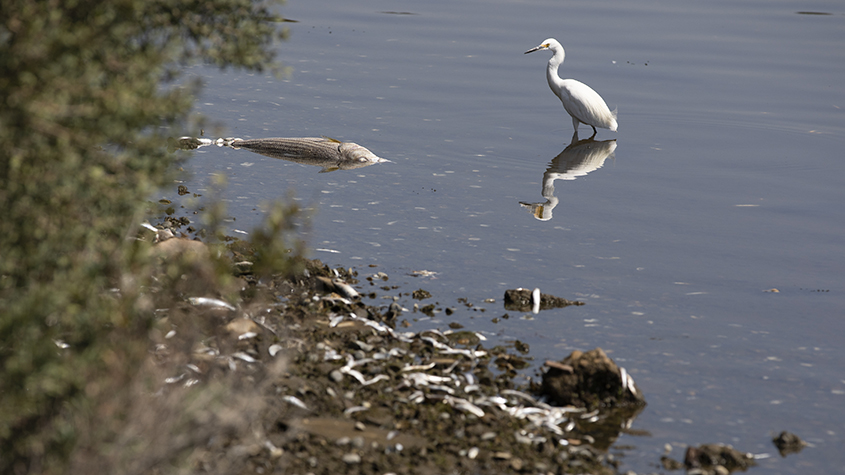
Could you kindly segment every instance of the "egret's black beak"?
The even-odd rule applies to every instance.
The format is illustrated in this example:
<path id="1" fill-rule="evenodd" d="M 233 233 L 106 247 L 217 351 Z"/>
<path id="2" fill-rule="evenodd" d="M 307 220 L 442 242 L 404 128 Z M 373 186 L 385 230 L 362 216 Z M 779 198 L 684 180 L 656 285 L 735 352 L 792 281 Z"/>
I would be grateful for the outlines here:
<path id="1" fill-rule="evenodd" d="M 549 46 L 545 44 L 534 47 L 523 54 L 526 54 L 543 49 L 545 49 Z"/>

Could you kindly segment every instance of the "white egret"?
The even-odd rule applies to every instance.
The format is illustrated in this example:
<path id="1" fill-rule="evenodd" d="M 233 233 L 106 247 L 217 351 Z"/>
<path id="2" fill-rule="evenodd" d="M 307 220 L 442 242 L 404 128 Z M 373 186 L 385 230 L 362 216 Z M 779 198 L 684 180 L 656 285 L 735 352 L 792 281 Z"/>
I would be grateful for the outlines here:
<path id="1" fill-rule="evenodd" d="M 558 74 L 558 68 L 564 62 L 565 52 L 561 44 L 554 38 L 548 38 L 539 45 L 525 52 L 525 54 L 540 50 L 549 50 L 554 54 L 548 63 L 546 75 L 548 83 L 553 92 L 559 97 L 566 111 L 572 118 L 574 128 L 576 132 L 580 123 L 591 126 L 595 135 L 596 127 L 605 128 L 613 131 L 617 130 L 616 110 L 611 111 L 598 93 L 582 82 L 572 79 L 561 79 Z"/>

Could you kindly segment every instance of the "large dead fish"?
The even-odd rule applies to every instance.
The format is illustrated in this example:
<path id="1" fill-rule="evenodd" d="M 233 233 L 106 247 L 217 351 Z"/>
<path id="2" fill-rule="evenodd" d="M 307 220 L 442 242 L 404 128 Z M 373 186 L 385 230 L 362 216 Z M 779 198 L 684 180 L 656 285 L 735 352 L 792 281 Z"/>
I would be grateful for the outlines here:
<path id="1" fill-rule="evenodd" d="M 354 169 L 388 161 L 377 156 L 366 148 L 351 142 L 342 142 L 338 140 L 326 137 L 287 138 L 233 139 L 219 139 L 215 141 L 187 137 L 179 140 L 185 148 L 195 148 L 207 145 L 229 146 L 235 149 L 244 149 L 270 157 L 287 160 L 297 163 L 322 167 L 321 173 L 330 171 Z"/>

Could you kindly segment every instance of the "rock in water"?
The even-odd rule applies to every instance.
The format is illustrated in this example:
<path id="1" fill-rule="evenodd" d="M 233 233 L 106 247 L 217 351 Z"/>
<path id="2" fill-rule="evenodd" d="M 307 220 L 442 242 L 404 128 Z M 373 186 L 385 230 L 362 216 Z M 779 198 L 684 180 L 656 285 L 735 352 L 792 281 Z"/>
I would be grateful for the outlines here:
<path id="1" fill-rule="evenodd" d="M 800 451 L 808 444 L 794 434 L 783 430 L 777 437 L 773 439 L 773 442 L 777 448 L 781 456 L 785 457 L 788 454 L 801 452 Z"/>
<path id="2" fill-rule="evenodd" d="M 586 352 L 575 351 L 559 363 L 548 365 L 542 379 L 541 392 L 552 404 L 560 406 L 572 405 L 578 407 L 585 407 L 591 410 L 601 407 L 608 407 L 646 404 L 642 393 L 626 370 L 617 366 L 600 347 Z"/>
<path id="3" fill-rule="evenodd" d="M 506 310 L 523 311 L 530 311 L 534 305 L 534 301 L 532 295 L 532 291 L 528 289 L 519 288 L 517 289 L 509 289 L 505 291 L 504 298 L 504 302 Z M 573 301 L 547 294 L 541 293 L 539 309 L 544 310 L 554 308 L 560 308 L 572 305 L 580 306 L 585 304 L 579 301 Z"/>
<path id="4" fill-rule="evenodd" d="M 685 456 L 684 464 L 687 469 L 703 468 L 708 469 L 715 468 L 720 466 L 726 469 L 730 472 L 737 470 L 745 470 L 755 464 L 753 456 L 751 454 L 740 452 L 729 445 L 721 444 L 704 444 L 698 447 L 688 446 Z"/>

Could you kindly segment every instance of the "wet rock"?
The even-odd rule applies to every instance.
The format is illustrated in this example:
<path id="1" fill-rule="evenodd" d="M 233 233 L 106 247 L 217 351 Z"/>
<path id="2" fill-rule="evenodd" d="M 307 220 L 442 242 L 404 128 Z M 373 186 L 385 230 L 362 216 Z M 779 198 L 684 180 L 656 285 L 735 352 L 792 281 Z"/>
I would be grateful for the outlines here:
<path id="1" fill-rule="evenodd" d="M 478 336 L 475 332 L 469 331 L 456 331 L 446 336 L 449 343 L 453 345 L 459 345 L 463 347 L 471 347 L 479 344 L 480 340 Z"/>
<path id="2" fill-rule="evenodd" d="M 642 393 L 624 369 L 617 366 L 600 347 L 587 352 L 575 351 L 561 362 L 546 365 L 547 371 L 543 374 L 540 393 L 548 399 L 550 403 L 560 406 L 570 405 L 592 409 L 603 407 L 634 405 L 641 406 L 646 403 Z"/>
<path id="3" fill-rule="evenodd" d="M 773 439 L 773 442 L 782 457 L 792 453 L 798 453 L 808 444 L 794 434 L 783 430 L 778 436 Z"/>
<path id="4" fill-rule="evenodd" d="M 422 289 L 420 289 L 413 291 L 412 296 L 412 297 L 417 300 L 421 300 L 429 298 L 431 298 L 431 294 L 427 291 Z"/>
<path id="5" fill-rule="evenodd" d="M 684 459 L 684 466 L 688 469 L 698 469 L 700 468 L 713 470 L 717 473 L 722 472 L 726 469 L 729 473 L 738 470 L 745 470 L 750 467 L 756 465 L 751 454 L 740 452 L 729 445 L 721 444 L 704 444 L 698 447 L 688 447 Z"/>
<path id="6" fill-rule="evenodd" d="M 434 304 L 430 304 L 419 308 L 420 311 L 424 314 L 430 317 L 434 316 L 435 307 L 436 308 Z"/>
<path id="7" fill-rule="evenodd" d="M 396 302 L 392 302 L 389 307 L 387 312 L 385 314 L 385 319 L 389 320 L 393 320 L 400 316 L 402 312 L 402 307 L 398 304 Z"/>
<path id="8" fill-rule="evenodd" d="M 340 383 L 344 378 L 343 374 L 339 371 L 338 370 L 334 370 L 330 372 L 330 375 L 331 379 L 337 383 Z"/>
<path id="9" fill-rule="evenodd" d="M 511 372 L 517 370 L 523 369 L 528 366 L 529 362 L 518 356 L 505 353 L 496 357 L 494 363 L 499 370 Z"/>
<path id="10" fill-rule="evenodd" d="M 506 290 L 504 296 L 504 302 L 506 310 L 523 311 L 531 311 L 533 307 L 532 290 L 520 288 Z M 555 308 L 560 308 L 572 305 L 580 306 L 585 304 L 582 302 L 569 300 L 551 295 L 540 293 L 540 310 L 545 310 Z"/>
<path id="11" fill-rule="evenodd" d="M 684 464 L 667 456 L 662 456 L 660 460 L 661 460 L 661 464 L 664 469 L 671 471 L 680 470 L 684 468 Z"/>

